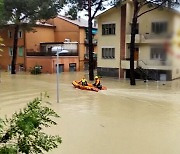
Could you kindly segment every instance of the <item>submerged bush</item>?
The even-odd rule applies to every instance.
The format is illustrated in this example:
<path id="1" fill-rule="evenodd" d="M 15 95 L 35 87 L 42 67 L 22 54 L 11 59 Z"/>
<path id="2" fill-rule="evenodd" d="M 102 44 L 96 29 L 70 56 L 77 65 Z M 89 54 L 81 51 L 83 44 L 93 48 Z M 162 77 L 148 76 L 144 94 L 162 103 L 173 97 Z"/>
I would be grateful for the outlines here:
<path id="1" fill-rule="evenodd" d="M 44 152 L 45 151 L 47 152 L 53 149 L 58 147 L 58 145 L 62 142 L 61 138 L 62 137 L 49 135 L 43 132 L 43 128 L 45 127 L 49 127 L 52 125 L 57 125 L 57 123 L 51 119 L 54 118 L 58 118 L 59 116 L 54 110 L 46 106 L 42 106 L 42 98 L 35 98 L 32 102 L 28 103 L 26 107 L 22 110 L 21 109 L 18 113 L 14 113 L 11 118 L 7 119 L 7 118 L 4 120 L 0 119 L 0 154 L 13 154 L 22 153 L 27 154 L 34 153 L 39 154 Z"/>
<path id="2" fill-rule="evenodd" d="M 31 68 L 30 72 L 32 73 L 30 74 L 38 75 L 36 74 L 41 74 L 42 72 L 41 71 L 42 67 L 38 65 L 34 66 L 33 68 Z"/>

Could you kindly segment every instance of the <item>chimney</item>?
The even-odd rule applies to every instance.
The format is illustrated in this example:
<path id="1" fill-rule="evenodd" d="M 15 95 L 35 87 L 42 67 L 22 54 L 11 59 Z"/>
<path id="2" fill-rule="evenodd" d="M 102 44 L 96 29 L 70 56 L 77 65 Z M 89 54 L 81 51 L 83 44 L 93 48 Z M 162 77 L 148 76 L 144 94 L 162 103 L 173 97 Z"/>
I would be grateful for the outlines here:
<path id="1" fill-rule="evenodd" d="M 80 23 L 81 19 L 81 16 L 78 16 L 78 20 Z"/>

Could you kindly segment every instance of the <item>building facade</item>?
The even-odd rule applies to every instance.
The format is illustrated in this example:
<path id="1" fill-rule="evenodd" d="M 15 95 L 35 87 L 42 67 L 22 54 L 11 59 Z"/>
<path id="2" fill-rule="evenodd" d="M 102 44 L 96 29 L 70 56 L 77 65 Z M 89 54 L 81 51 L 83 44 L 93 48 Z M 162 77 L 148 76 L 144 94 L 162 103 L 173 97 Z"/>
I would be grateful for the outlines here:
<path id="1" fill-rule="evenodd" d="M 167 43 L 170 44 L 176 31 L 178 30 L 178 24 L 180 20 L 180 15 L 175 11 L 163 8 L 163 10 L 155 10 L 146 14 L 145 14 L 138 19 L 138 23 L 136 28 L 135 51 L 134 50 L 135 62 L 134 60 L 135 68 L 136 78 L 142 78 L 145 74 L 147 78 L 155 80 L 171 80 L 180 77 L 179 70 L 180 66 L 173 62 L 175 57 L 168 53 L 166 47 L 165 47 Z M 98 24 L 98 61 L 97 71 L 99 75 L 104 76 L 109 76 L 123 78 L 130 78 L 130 54 L 131 28 L 131 24 L 133 13 L 133 5 L 131 1 L 127 1 L 124 5 L 112 8 L 97 16 Z"/>
<path id="2" fill-rule="evenodd" d="M 42 24 L 43 23 L 38 23 L 34 28 L 34 30 L 30 32 L 26 32 L 22 30 L 19 30 L 18 35 L 18 50 L 16 66 L 16 71 L 20 71 L 24 70 L 29 71 L 36 65 L 42 66 L 42 73 L 52 73 L 56 72 L 56 54 L 50 50 L 55 46 L 63 46 L 64 50 L 68 50 L 69 53 L 64 54 L 60 54 L 59 63 L 61 71 L 77 71 L 84 70 L 87 62 L 86 56 L 84 56 L 88 53 L 87 42 L 87 21 L 79 18 L 78 20 L 71 20 L 61 16 L 59 16 L 50 20 L 46 23 Z M 13 25 L 9 25 L 0 30 L 0 34 L 4 41 L 5 47 L 3 47 L 4 52 L 1 54 L 0 61 L 0 67 L 5 70 L 10 70 L 13 46 Z M 95 51 L 96 49 L 97 42 L 95 45 Z M 93 29 L 96 31 L 98 30 L 95 28 Z"/>

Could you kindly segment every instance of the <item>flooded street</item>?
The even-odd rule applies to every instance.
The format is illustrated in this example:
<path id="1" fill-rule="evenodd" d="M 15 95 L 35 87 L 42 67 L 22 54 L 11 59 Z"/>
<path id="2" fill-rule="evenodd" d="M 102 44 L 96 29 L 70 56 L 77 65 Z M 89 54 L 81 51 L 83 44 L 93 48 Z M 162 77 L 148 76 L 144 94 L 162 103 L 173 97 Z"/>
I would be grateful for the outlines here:
<path id="1" fill-rule="evenodd" d="M 85 91 L 73 88 L 71 82 L 74 80 L 80 80 L 84 73 L 64 73 L 60 74 L 60 103 L 56 104 L 56 75 L 31 75 L 19 74 L 11 76 L 9 73 L 1 73 L 0 94 L 0 117 L 9 116 L 14 112 L 25 106 L 25 104 L 41 94 L 41 92 L 47 92 L 50 96 L 50 102 L 52 103 L 52 107 L 62 118 L 57 119 L 58 125 L 49 129 L 48 132 L 52 134 L 59 134 L 62 138 L 63 142 L 58 149 L 53 150 L 50 154 L 180 154 L 180 80 L 165 83 L 150 81 L 152 82 L 145 83 L 142 81 L 137 81 L 137 86 L 129 86 L 129 80 L 120 80 L 108 78 L 103 78 L 102 81 L 103 85 L 107 86 L 108 90 L 99 92 Z"/>

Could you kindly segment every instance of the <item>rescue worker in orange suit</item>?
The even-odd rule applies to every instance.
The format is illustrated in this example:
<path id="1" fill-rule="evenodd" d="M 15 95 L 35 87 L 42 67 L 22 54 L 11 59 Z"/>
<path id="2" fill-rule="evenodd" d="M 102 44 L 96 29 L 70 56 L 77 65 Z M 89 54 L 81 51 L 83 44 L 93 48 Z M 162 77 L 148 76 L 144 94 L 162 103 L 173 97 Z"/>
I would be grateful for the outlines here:
<path id="1" fill-rule="evenodd" d="M 88 86 L 87 79 L 86 81 L 85 77 L 83 77 L 78 83 L 83 85 L 81 86 Z"/>
<path id="2" fill-rule="evenodd" d="M 95 84 L 94 82 L 93 86 L 101 90 L 102 88 L 102 84 L 101 86 L 100 80 L 98 76 L 95 76 Z"/>

